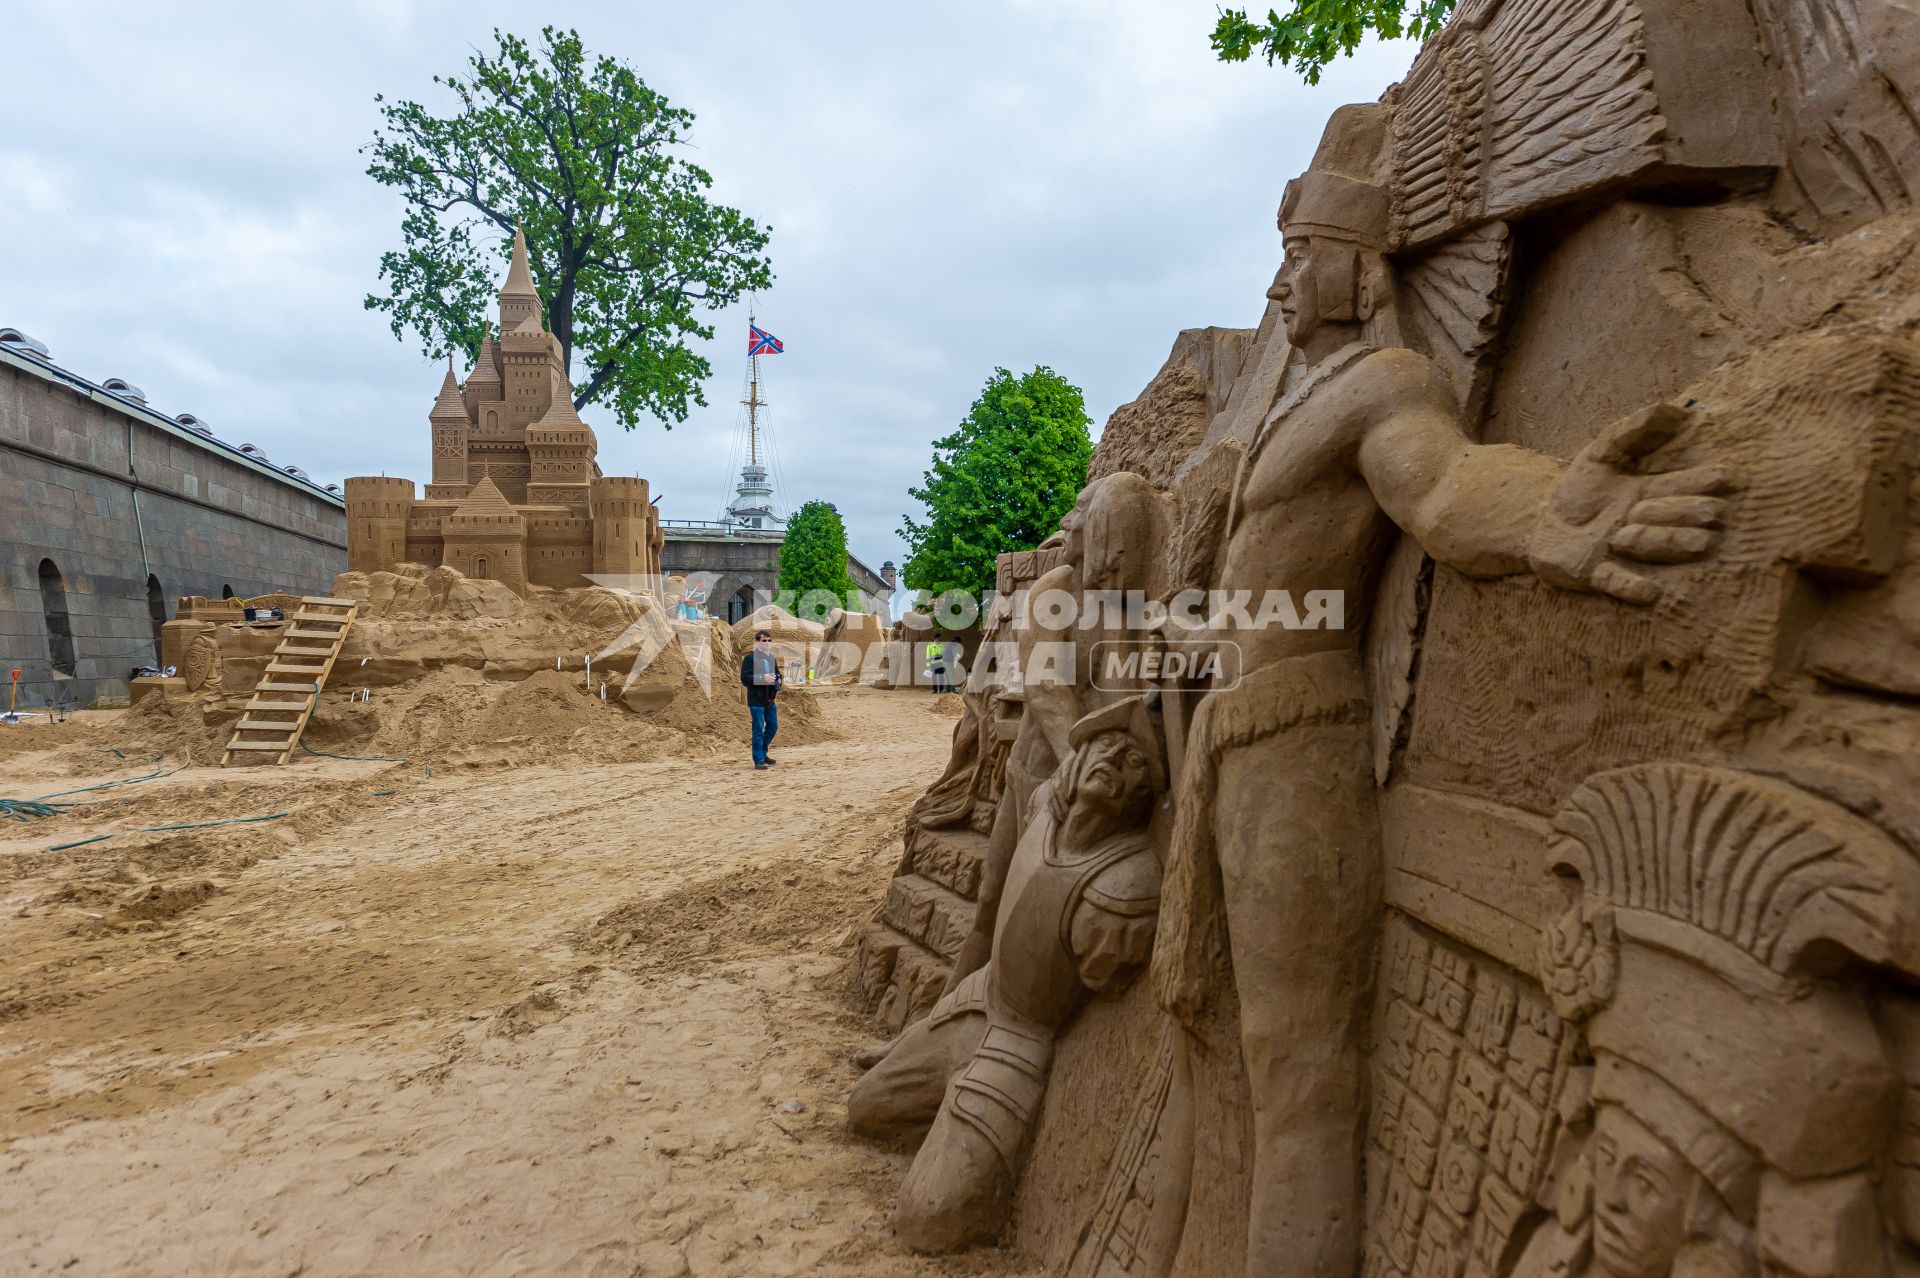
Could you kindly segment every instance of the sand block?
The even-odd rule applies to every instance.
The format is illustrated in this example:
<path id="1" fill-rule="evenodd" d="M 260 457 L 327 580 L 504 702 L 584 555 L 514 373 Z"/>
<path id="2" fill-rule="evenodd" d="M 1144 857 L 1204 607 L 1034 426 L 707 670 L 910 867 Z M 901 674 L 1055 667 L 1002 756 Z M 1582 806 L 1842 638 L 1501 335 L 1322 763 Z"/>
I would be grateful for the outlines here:
<path id="1" fill-rule="evenodd" d="M 157 696 L 164 700 L 173 701 L 189 699 L 192 694 L 188 687 L 186 679 L 182 677 L 142 676 L 130 680 L 130 703 L 137 703 L 150 696 Z"/>

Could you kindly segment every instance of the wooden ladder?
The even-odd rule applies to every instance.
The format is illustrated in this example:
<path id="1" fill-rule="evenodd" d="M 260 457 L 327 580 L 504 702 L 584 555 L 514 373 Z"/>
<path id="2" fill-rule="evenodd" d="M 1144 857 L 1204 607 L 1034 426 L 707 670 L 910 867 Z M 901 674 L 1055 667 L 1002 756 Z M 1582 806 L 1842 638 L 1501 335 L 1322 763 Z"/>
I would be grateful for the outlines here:
<path id="1" fill-rule="evenodd" d="M 282 639 L 235 728 L 221 760 L 223 768 L 239 759 L 259 762 L 271 753 L 274 764 L 285 764 L 297 746 L 311 712 L 341 650 L 358 607 L 354 600 L 323 597 L 303 597 Z"/>

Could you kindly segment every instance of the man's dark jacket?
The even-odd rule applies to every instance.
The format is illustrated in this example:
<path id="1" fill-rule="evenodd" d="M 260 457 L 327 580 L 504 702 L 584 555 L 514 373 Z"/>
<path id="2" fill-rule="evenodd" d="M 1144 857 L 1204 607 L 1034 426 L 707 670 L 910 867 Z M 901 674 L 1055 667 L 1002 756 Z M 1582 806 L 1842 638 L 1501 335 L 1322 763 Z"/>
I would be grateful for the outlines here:
<path id="1" fill-rule="evenodd" d="M 740 673 L 740 682 L 747 690 L 747 697 L 749 706 L 769 706 L 775 704 L 775 698 L 784 683 L 777 658 L 773 659 L 775 683 L 768 685 L 755 684 L 753 677 L 753 668 L 757 653 L 750 649 L 744 656 Z"/>

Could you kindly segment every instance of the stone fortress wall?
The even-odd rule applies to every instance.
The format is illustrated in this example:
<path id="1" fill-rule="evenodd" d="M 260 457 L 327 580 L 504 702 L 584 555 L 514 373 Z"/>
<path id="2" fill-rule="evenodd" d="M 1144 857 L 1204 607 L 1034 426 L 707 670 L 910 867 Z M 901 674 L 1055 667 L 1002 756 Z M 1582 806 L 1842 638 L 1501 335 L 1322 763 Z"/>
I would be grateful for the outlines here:
<path id="1" fill-rule="evenodd" d="M 935 1253 L 998 1237 L 1069 1278 L 1236 1274 L 1342 1278 L 1884 1278 L 1920 1272 L 1920 808 L 1920 254 L 1920 20 L 1883 0 L 1469 0 L 1380 103 L 1341 109 L 1280 208 L 1287 257 L 1257 331 L 1195 330 L 1103 437 L 1088 487 L 1031 574 L 1034 589 L 1346 589 L 1346 635 L 1253 633 L 1223 622 L 1182 633 L 1249 654 L 1235 686 L 972 688 L 947 771 L 907 815 L 907 858 L 860 946 L 865 990 L 898 1036 L 848 1100 L 855 1130 L 918 1143 L 894 1219 L 908 1245 Z"/>
<path id="2" fill-rule="evenodd" d="M 21 705 L 45 705 L 58 696 L 82 706 L 98 696 L 126 696 L 129 670 L 158 660 L 158 631 L 181 596 L 256 596 L 284 587 L 295 593 L 324 593 L 347 562 L 343 501 L 332 492 L 249 458 L 32 355 L 0 349 L 0 541 L 7 551 L 0 567 L 0 682 L 11 668 L 22 669 Z M 71 642 L 71 663 L 49 634 L 63 612 Z"/>

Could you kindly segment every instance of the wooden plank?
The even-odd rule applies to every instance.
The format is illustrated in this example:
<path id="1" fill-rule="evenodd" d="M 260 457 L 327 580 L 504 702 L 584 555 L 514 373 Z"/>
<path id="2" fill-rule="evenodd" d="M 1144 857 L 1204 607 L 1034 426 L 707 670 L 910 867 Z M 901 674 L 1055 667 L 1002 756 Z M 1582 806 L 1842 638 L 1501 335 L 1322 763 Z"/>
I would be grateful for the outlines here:
<path id="1" fill-rule="evenodd" d="M 350 609 L 357 608 L 357 601 L 350 599 L 342 599 L 329 597 L 307 596 L 301 598 L 300 602 L 304 604 L 322 605 Z"/>
<path id="2" fill-rule="evenodd" d="M 238 721 L 222 758 L 222 767 L 232 763 L 236 751 L 258 754 L 274 752 L 276 764 L 285 764 L 295 749 L 311 716 L 308 712 L 332 671 L 358 609 L 355 601 L 306 596 L 302 603 L 345 610 L 337 616 L 313 615 L 304 608 L 295 613 L 295 619 L 337 626 L 337 630 L 304 629 L 296 623 L 276 650 L 246 709 L 247 716 Z M 262 695 L 270 692 L 307 694 L 307 699 L 296 701 L 271 700 Z M 294 644 L 291 639 L 329 639 L 326 647 Z M 297 716 L 288 721 L 251 717 L 255 710 L 270 715 Z M 242 740 L 242 734 L 272 735 L 281 739 L 272 741 Z M 308 683 L 287 682 L 288 675 L 308 679 Z"/>

